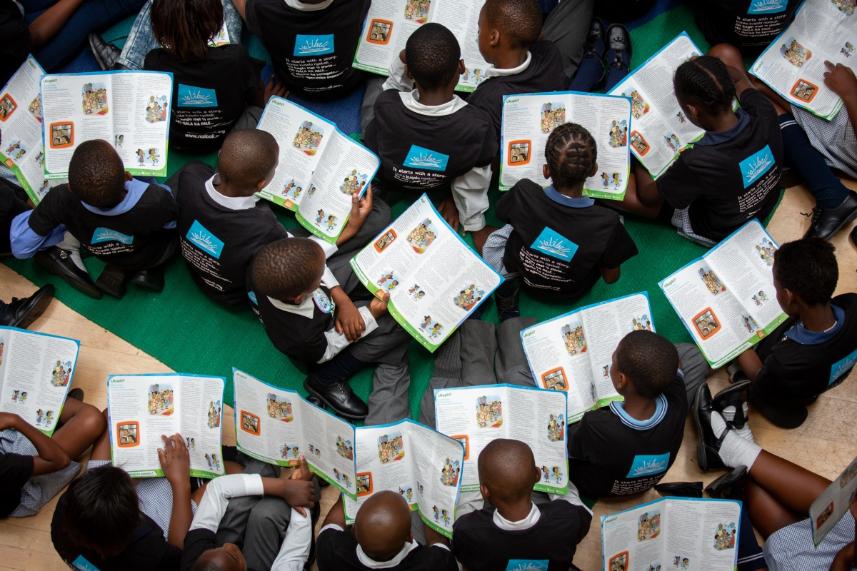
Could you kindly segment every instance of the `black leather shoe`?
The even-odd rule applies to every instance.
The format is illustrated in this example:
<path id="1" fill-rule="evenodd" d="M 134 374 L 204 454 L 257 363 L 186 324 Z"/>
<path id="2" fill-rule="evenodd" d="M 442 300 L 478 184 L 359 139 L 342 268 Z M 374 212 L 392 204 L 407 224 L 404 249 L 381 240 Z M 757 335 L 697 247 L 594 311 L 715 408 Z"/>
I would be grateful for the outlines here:
<path id="1" fill-rule="evenodd" d="M 509 278 L 493 293 L 499 316 L 501 322 L 513 318 L 520 316 L 519 300 L 520 286 L 519 278 Z"/>
<path id="2" fill-rule="evenodd" d="M 849 236 L 852 243 L 856 248 L 857 246 L 857 226 L 855 226 L 855 228 L 851 231 L 850 236 Z"/>
<path id="3" fill-rule="evenodd" d="M 719 438 L 714 435 L 711 425 L 712 405 L 712 398 L 710 390 L 707 384 L 703 384 L 699 388 L 694 402 L 693 413 L 698 435 L 697 454 L 698 463 L 701 470 L 706 471 L 725 467 L 718 454 L 719 449 L 724 437 L 729 431 L 728 427 Z"/>
<path id="4" fill-rule="evenodd" d="M 747 393 L 750 383 L 749 379 L 733 383 L 714 396 L 711 403 L 712 409 L 723 414 L 724 409 L 730 406 L 735 407 L 735 417 L 731 422 L 727 420 L 727 425 L 739 429 L 743 428 L 747 420 L 743 406 L 747 399 Z"/>
<path id="5" fill-rule="evenodd" d="M 318 398 L 338 415 L 350 420 L 364 420 L 368 413 L 368 406 L 353 392 L 348 384 L 339 382 L 324 385 L 312 377 L 308 377 L 304 383 L 304 388 L 312 395 Z"/>
<path id="6" fill-rule="evenodd" d="M 164 277 L 164 271 L 163 267 L 158 267 L 141 271 L 134 274 L 130 281 L 132 284 L 143 289 L 155 292 L 162 292 L 165 284 Z"/>
<path id="7" fill-rule="evenodd" d="M 77 400 L 82 402 L 84 399 L 84 393 L 83 389 L 79 388 L 75 388 L 70 390 L 67 396 L 67 399 Z"/>
<path id="8" fill-rule="evenodd" d="M 34 257 L 35 263 L 43 269 L 66 280 L 74 288 L 91 297 L 98 299 L 102 298 L 102 293 L 96 286 L 88 272 L 80 268 L 72 261 L 70 252 L 56 247 L 52 247 L 37 253 Z"/>
<path id="9" fill-rule="evenodd" d="M 125 295 L 129 275 L 123 270 L 111 265 L 107 265 L 102 272 L 95 283 L 98 288 L 105 293 L 113 297 L 120 299 Z"/>
<path id="10" fill-rule="evenodd" d="M 41 315 L 50 303 L 53 298 L 55 290 L 53 285 L 49 284 L 42 287 L 29 297 L 25 298 L 13 298 L 0 312 L 0 325 L 22 328 L 26 328 Z"/>
<path id="11" fill-rule="evenodd" d="M 109 70 L 113 68 L 121 53 L 120 49 L 105 41 L 97 33 L 91 33 L 88 37 L 89 44 L 93 55 L 101 70 Z"/>
<path id="12" fill-rule="evenodd" d="M 818 237 L 826 240 L 831 238 L 838 231 L 857 217 L 857 192 L 849 191 L 848 195 L 841 205 L 835 208 L 829 209 L 824 209 L 817 206 L 813 211 L 812 222 L 810 228 L 804 237 Z"/>
<path id="13" fill-rule="evenodd" d="M 705 488 L 705 492 L 711 497 L 716 498 L 744 500 L 747 471 L 746 466 L 740 466 L 724 474 L 713 481 Z"/>
<path id="14" fill-rule="evenodd" d="M 703 498 L 703 482 L 673 482 L 671 483 L 662 483 L 654 486 L 656 491 L 665 497 L 678 497 Z"/>

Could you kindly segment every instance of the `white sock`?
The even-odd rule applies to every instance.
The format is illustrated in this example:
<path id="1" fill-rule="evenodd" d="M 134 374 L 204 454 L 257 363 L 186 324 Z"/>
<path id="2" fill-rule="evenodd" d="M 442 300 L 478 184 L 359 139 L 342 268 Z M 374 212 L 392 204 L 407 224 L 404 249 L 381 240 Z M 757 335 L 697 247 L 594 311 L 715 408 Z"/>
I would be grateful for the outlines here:
<path id="1" fill-rule="evenodd" d="M 732 427 L 735 433 L 742 438 L 751 442 L 755 442 L 752 432 L 746 419 L 748 418 L 749 408 L 746 402 L 741 404 L 745 421 L 742 428 Z M 724 408 L 722 412 L 722 415 L 725 420 L 730 423 L 734 422 L 736 414 L 736 408 L 730 405 Z"/>
<path id="2" fill-rule="evenodd" d="M 745 466 L 749 471 L 762 449 L 751 440 L 746 440 L 737 434 L 735 430 L 730 430 L 726 435 L 722 443 L 718 454 L 724 464 L 731 468 L 735 468 L 739 466 Z M 711 425 L 714 435 L 719 438 L 727 429 L 726 422 L 721 414 L 712 410 L 711 419 Z"/>

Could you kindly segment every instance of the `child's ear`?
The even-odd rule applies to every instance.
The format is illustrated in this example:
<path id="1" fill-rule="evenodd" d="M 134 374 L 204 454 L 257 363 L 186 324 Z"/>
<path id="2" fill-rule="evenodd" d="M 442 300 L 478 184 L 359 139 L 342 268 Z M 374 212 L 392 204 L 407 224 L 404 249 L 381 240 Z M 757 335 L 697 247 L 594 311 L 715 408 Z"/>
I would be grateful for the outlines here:
<path id="1" fill-rule="evenodd" d="M 551 179 L 552 177 L 551 171 L 549 165 L 545 164 L 543 166 L 543 176 L 547 179 Z"/>
<path id="2" fill-rule="evenodd" d="M 596 175 L 598 171 L 599 166 L 597 162 L 595 162 L 590 170 L 589 174 L 588 172 L 588 177 L 592 177 Z"/>
<path id="3" fill-rule="evenodd" d="M 126 171 L 125 172 L 125 180 L 128 181 L 134 180 L 133 179 L 134 177 L 133 176 L 130 172 Z"/>
<path id="4" fill-rule="evenodd" d="M 534 465 L 533 466 L 533 486 L 541 481 L 542 474 L 538 466 Z"/>
<path id="5" fill-rule="evenodd" d="M 465 74 L 466 72 L 466 68 L 465 63 L 463 59 L 459 60 L 458 71 L 459 76 Z"/>
<path id="6" fill-rule="evenodd" d="M 490 30 L 488 35 L 489 43 L 492 47 L 496 47 L 500 44 L 501 36 L 500 31 L 495 28 Z"/>
<path id="7" fill-rule="evenodd" d="M 480 491 L 483 498 L 483 499 L 488 500 L 490 499 L 490 492 L 487 487 L 483 484 L 480 484 Z"/>

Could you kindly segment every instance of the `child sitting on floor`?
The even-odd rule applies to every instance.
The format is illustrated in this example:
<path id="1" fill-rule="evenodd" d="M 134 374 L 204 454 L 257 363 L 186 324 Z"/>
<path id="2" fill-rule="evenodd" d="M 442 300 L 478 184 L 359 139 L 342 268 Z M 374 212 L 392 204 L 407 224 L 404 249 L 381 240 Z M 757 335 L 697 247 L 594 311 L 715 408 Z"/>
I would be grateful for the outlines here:
<path id="1" fill-rule="evenodd" d="M 152 291 L 161 291 L 164 285 L 163 266 L 175 252 L 175 224 L 178 208 L 169 189 L 157 183 L 148 183 L 131 177 L 125 170 L 121 159 L 111 145 L 102 139 L 82 142 L 75 150 L 69 163 L 68 183 L 51 189 L 35 209 L 20 214 L 13 220 L 10 236 L 13 255 L 18 258 L 35 257 L 36 263 L 48 271 L 64 278 L 74 287 L 93 298 L 100 298 L 103 292 L 118 298 L 124 295 L 127 282 Z M 95 284 L 84 266 L 78 251 L 80 246 L 107 264 Z"/>
<path id="2" fill-rule="evenodd" d="M 581 421 L 570 426 L 568 434 L 569 472 L 572 481 L 584 497 L 594 498 L 642 493 L 657 484 L 674 462 L 682 441 L 688 406 L 688 400 L 682 374 L 678 373 L 679 357 L 675 346 L 663 337 L 648 331 L 633 331 L 623 338 L 613 355 L 609 374 L 613 385 L 624 401 L 611 402 L 609 406 L 585 413 Z M 688 379 L 688 385 L 697 386 L 696 382 Z"/>
<path id="3" fill-rule="evenodd" d="M 560 571 L 569 569 L 577 546 L 589 530 L 592 514 L 581 502 L 572 483 L 569 493 L 547 503 L 535 504 L 531 498 L 533 486 L 540 481 L 541 475 L 529 445 L 516 440 L 495 439 L 481 451 L 478 460 L 480 488 L 485 503 L 492 505 L 460 517 L 454 524 L 453 547 L 456 558 L 467 571 L 483 571 L 514 568 L 513 564 L 525 561 L 534 568 Z"/>
<path id="4" fill-rule="evenodd" d="M 594 199 L 582 197 L 583 182 L 597 172 L 597 146 L 591 134 L 580 125 L 568 123 L 556 128 L 549 137 L 546 145 L 543 175 L 554 183 L 545 188 L 528 179 L 521 180 L 507 193 L 502 196 L 496 207 L 497 218 L 507 223 L 504 227 L 490 235 L 482 251 L 486 261 L 500 273 L 511 278 L 494 294 L 502 319 L 518 314 L 517 293 L 521 282 L 526 291 L 565 301 L 572 301 L 586 294 L 600 278 L 611 284 L 619 279 L 621 264 L 637 254 L 637 249 L 616 212 L 595 204 Z"/>
<path id="5" fill-rule="evenodd" d="M 366 127 L 365 144 L 378 154 L 382 162 L 376 181 L 385 192 L 408 191 L 415 198 L 428 191 L 449 224 L 457 230 L 460 222 L 465 231 L 479 231 L 485 227 L 485 213 L 489 206 L 487 191 L 491 177 L 491 162 L 497 154 L 497 142 L 489 119 L 485 112 L 466 103 L 453 92 L 464 69 L 458 42 L 453 34 L 440 24 L 429 23 L 421 26 L 409 38 L 402 58 L 396 58 L 384 91 L 374 103 L 374 120 Z"/>

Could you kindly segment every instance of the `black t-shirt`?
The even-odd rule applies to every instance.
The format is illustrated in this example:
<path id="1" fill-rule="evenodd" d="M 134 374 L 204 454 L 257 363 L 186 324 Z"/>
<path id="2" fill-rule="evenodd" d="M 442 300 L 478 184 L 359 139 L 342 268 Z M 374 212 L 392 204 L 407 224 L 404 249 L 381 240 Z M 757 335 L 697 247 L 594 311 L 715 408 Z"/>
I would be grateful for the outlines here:
<path id="1" fill-rule="evenodd" d="M 486 508 L 464 515 L 454 523 L 454 555 L 468 571 L 500 571 L 508 569 L 545 569 L 551 571 L 567 571 L 570 567 L 578 544 L 587 534 L 591 521 L 591 514 L 582 507 L 573 505 L 563 500 L 537 505 L 542 515 L 534 526 L 526 530 L 510 531 L 500 529 L 493 522 L 494 508 Z"/>
<path id="2" fill-rule="evenodd" d="M 596 205 L 578 208 L 561 204 L 551 199 L 543 188 L 532 181 L 526 179 L 519 182 L 498 201 L 496 211 L 498 219 L 514 226 L 508 240 L 503 261 L 507 270 L 520 274 L 523 282 L 530 290 L 565 299 L 577 298 L 589 291 L 599 278 L 601 268 L 616 268 L 639 252 L 615 211 Z"/>
<path id="3" fill-rule="evenodd" d="M 800 0 L 695 0 L 697 7 L 697 22 L 710 44 L 731 43 L 740 49 L 748 48 L 752 51 L 759 51 L 769 45 L 788 25 L 792 21 Z"/>
<path id="4" fill-rule="evenodd" d="M 756 350 L 764 365 L 757 378 L 750 386 L 750 401 L 764 400 L 769 403 L 783 402 L 807 404 L 837 381 L 845 377 L 857 360 L 857 293 L 847 293 L 834 298 L 831 303 L 844 311 L 844 322 L 838 332 L 829 339 L 817 344 L 803 344 L 785 336 L 786 332 L 797 323 L 797 319 L 791 318 L 760 342 Z"/>
<path id="5" fill-rule="evenodd" d="M 29 227 L 39 235 L 45 236 L 62 223 L 84 248 L 107 263 L 130 270 L 148 269 L 160 263 L 175 237 L 174 231 L 165 229 L 165 225 L 176 220 L 178 208 L 172 194 L 159 185 L 150 184 L 143 192 L 138 201 L 126 212 L 112 216 L 92 212 L 70 191 L 68 185 L 61 185 L 50 190 L 29 217 Z"/>
<path id="6" fill-rule="evenodd" d="M 739 114 L 739 123 L 731 133 L 708 133 L 696 144 L 681 154 L 679 158 L 657 182 L 658 189 L 672 207 L 678 209 L 689 208 L 690 220 L 694 233 L 714 241 L 720 241 L 753 217 L 763 219 L 771 212 L 777 201 L 781 170 L 784 158 L 783 143 L 775 109 L 767 98 L 754 89 L 747 89 L 739 99 L 744 112 Z"/>
<path id="7" fill-rule="evenodd" d="M 361 564 L 356 555 L 356 550 L 358 543 L 351 532 L 329 528 L 321 533 L 317 539 L 317 564 L 320 571 L 369 571 L 369 568 Z M 395 566 L 384 568 L 393 571 L 457 571 L 458 567 L 452 554 L 448 549 L 436 546 L 427 547 L 420 545 L 409 553 L 401 563 Z"/>
<path id="8" fill-rule="evenodd" d="M 365 17 L 371 0 L 334 0 L 329 7 L 319 10 L 301 10 L 288 6 L 284 0 L 248 0 L 246 6 L 246 22 L 251 31 L 260 36 L 271 57 L 276 75 L 291 92 L 310 97 L 337 97 L 353 89 L 361 80 L 361 74 L 352 65 Z"/>
<path id="9" fill-rule="evenodd" d="M 6 453 L 0 453 L 0 481 L 2 485 L 0 489 L 0 519 L 7 517 L 20 505 L 22 488 L 32 476 L 34 467 L 32 456 Z"/>
<path id="10" fill-rule="evenodd" d="M 664 392 L 666 407 L 640 426 L 632 426 L 634 420 L 620 416 L 614 409 L 619 403 L 614 403 L 607 407 L 585 413 L 581 421 L 569 427 L 568 442 L 570 478 L 583 496 L 593 498 L 611 495 L 627 495 L 640 493 L 649 489 L 660 481 L 674 461 L 682 441 L 688 405 L 684 381 L 678 377 Z"/>
<path id="11" fill-rule="evenodd" d="M 377 177 L 385 188 L 423 192 L 434 191 L 438 192 L 449 191 L 454 180 L 476 167 L 488 166 L 497 154 L 498 146 L 488 117 L 485 112 L 469 104 L 451 114 L 440 116 L 423 115 L 406 108 L 399 91 L 389 89 L 379 96 L 375 104 L 375 118 L 366 129 L 365 144 L 381 157 L 381 166 Z"/>
<path id="12" fill-rule="evenodd" d="M 201 163 L 193 163 L 186 166 L 169 181 L 174 190 L 179 207 L 179 215 L 177 225 L 182 255 L 196 284 L 212 299 L 228 306 L 238 307 L 247 305 L 246 277 L 249 266 L 256 253 L 265 245 L 289 235 L 266 204 L 257 203 L 254 207 L 241 210 L 233 210 L 213 201 L 206 188 L 206 183 L 216 172 L 210 167 Z"/>
<path id="13" fill-rule="evenodd" d="M 522 72 L 514 75 L 491 77 L 481 83 L 468 99 L 468 103 L 486 111 L 492 121 L 495 139 L 499 141 L 502 115 L 503 99 L 505 95 L 559 91 L 567 88 L 568 81 L 565 76 L 562 57 L 558 49 L 553 43 L 546 41 L 538 41 L 529 49 L 532 56 L 530 65 Z"/>
<path id="14" fill-rule="evenodd" d="M 145 514 L 141 514 L 141 521 L 135 530 L 129 545 L 120 554 L 104 559 L 92 551 L 83 549 L 71 542 L 66 532 L 60 528 L 62 515 L 66 507 L 65 496 L 62 496 L 57 504 L 51 524 L 51 537 L 54 547 L 62 559 L 74 568 L 87 569 L 92 568 L 84 566 L 74 567 L 74 563 L 80 556 L 102 571 L 179 571 L 183 551 L 165 541 L 161 528 Z"/>
<path id="15" fill-rule="evenodd" d="M 171 113 L 170 142 L 172 148 L 186 152 L 209 152 L 219 149 L 226 136 L 249 104 L 255 103 L 258 95 L 259 83 L 258 74 L 244 47 L 240 45 L 227 45 L 219 47 L 209 47 L 204 60 L 184 62 L 163 48 L 153 49 L 145 58 L 144 69 L 173 72 L 173 108 Z"/>
<path id="16" fill-rule="evenodd" d="M 9 236 L 12 220 L 19 214 L 28 210 L 27 200 L 27 196 L 21 188 L 8 182 L 6 179 L 0 179 L 0 254 L 8 254 L 11 250 L 10 240 Z"/>

